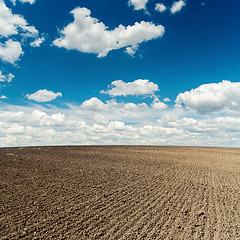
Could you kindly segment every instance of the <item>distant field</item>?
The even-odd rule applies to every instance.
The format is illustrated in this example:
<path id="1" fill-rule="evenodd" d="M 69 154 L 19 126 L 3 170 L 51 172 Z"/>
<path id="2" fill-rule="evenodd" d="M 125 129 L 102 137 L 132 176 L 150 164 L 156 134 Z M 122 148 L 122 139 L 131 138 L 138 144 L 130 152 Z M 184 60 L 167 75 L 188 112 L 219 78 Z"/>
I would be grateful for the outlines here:
<path id="1" fill-rule="evenodd" d="M 103 146 L 89 147 L 56 147 L 4 148 L 0 149 L 0 183 L 1 187 L 0 204 L 1 209 L 0 224 L 0 239 L 112 239 L 177 239 L 235 240 L 240 239 L 240 149 L 187 147 L 148 147 L 126 146 Z"/>

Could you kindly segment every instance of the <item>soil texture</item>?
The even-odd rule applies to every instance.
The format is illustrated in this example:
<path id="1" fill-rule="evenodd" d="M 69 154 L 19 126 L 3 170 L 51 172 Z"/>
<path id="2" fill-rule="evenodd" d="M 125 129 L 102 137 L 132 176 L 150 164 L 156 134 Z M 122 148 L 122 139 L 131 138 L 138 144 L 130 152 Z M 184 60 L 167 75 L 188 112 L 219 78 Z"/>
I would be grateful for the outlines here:
<path id="1" fill-rule="evenodd" d="M 73 240 L 90 239 L 150 239 L 179 240 L 183 239 L 226 240 L 240 240 L 240 149 L 218 148 L 184 147 L 122 146 L 68 146 L 64 147 L 44 147 L 0 148 L 0 239 L 69 239 Z"/>

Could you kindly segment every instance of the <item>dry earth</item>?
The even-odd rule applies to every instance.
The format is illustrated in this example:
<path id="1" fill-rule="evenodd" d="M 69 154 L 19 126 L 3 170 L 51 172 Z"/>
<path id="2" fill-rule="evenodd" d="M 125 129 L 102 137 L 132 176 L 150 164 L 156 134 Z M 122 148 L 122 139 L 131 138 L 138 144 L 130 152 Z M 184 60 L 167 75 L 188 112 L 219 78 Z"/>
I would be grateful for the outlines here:
<path id="1" fill-rule="evenodd" d="M 1 210 L 0 221 L 0 239 L 136 239 L 178 239 L 235 240 L 240 239 L 240 149 L 187 147 L 144 147 L 118 146 L 70 147 L 52 147 L 4 148 L 0 149 L 0 175 L 1 185 L 0 206 Z"/>

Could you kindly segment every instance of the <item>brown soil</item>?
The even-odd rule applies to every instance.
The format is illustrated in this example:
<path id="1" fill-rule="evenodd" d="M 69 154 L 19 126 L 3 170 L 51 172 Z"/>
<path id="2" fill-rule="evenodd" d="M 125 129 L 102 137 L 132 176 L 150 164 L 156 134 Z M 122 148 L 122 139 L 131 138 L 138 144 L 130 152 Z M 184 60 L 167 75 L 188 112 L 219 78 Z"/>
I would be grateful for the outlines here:
<path id="1" fill-rule="evenodd" d="M 233 240 L 240 239 L 240 149 L 214 148 L 179 147 L 97 146 L 95 147 L 58 147 L 4 148 L 0 149 L 0 181 L 1 186 L 0 205 L 1 212 L 0 219 L 0 239 L 136 239 L 179 239 Z"/>

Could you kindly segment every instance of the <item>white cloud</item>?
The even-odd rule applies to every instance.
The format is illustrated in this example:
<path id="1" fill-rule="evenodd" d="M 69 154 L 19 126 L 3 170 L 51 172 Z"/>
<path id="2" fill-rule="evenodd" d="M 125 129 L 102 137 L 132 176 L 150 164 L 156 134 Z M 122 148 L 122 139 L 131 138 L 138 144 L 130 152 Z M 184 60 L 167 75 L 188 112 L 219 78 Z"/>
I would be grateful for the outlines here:
<path id="1" fill-rule="evenodd" d="M 15 76 L 11 73 L 10 72 L 7 76 L 7 82 L 10 83 L 11 82 L 14 77 L 15 79 Z"/>
<path id="2" fill-rule="evenodd" d="M 23 53 L 22 48 L 20 42 L 16 41 L 14 41 L 10 39 L 11 40 L 6 41 L 5 45 L 0 43 L 0 58 L 4 61 L 14 64 L 19 58 Z"/>
<path id="3" fill-rule="evenodd" d="M 104 103 L 97 98 L 95 97 L 92 98 L 83 102 L 81 106 L 85 109 L 92 111 L 99 111 L 104 110 Z"/>
<path id="4" fill-rule="evenodd" d="M 157 102 L 153 102 L 151 105 L 153 109 L 162 110 L 166 109 L 167 107 L 168 109 L 168 105 L 162 102 L 158 101 Z"/>
<path id="5" fill-rule="evenodd" d="M 184 117 L 183 119 L 179 119 L 175 121 L 169 121 L 169 125 L 170 127 L 174 127 L 186 131 L 197 134 L 199 133 L 204 134 L 209 134 L 217 136 L 221 138 L 221 134 L 225 132 L 225 134 L 230 136 L 233 134 L 238 134 L 239 136 L 240 126 L 240 119 L 238 118 L 230 117 L 226 116 L 224 117 L 220 117 L 216 116 L 218 117 L 209 117 L 205 119 L 195 119 L 191 117 Z"/>
<path id="6" fill-rule="evenodd" d="M 126 128 L 126 126 L 124 122 L 120 121 L 111 121 L 109 124 L 109 128 L 114 130 L 121 131 L 125 130 Z"/>
<path id="7" fill-rule="evenodd" d="M 231 82 L 226 80 L 221 82 L 217 83 L 204 84 L 195 89 L 181 93 L 177 96 L 176 103 L 179 104 L 184 104 L 188 109 L 192 109 L 197 111 L 198 113 L 203 114 L 219 111 L 232 111 L 239 114 L 240 106 L 240 82 Z"/>
<path id="8" fill-rule="evenodd" d="M 88 100 L 84 104 L 76 106 L 71 105 L 67 108 L 59 108 L 55 106 L 49 105 L 45 107 L 41 105 L 17 106 L 1 103 L 0 108 L 0 146 L 39 145 L 97 144 L 128 144 L 181 145 L 230 146 L 239 146 L 240 132 L 240 122 L 239 117 L 227 116 L 217 116 L 213 114 L 204 115 L 200 118 L 182 108 L 169 108 L 162 110 L 155 109 L 145 103 L 140 104 L 128 103 L 119 103 L 112 101 L 104 103 L 96 98 Z M 95 103 L 99 108 L 93 108 Z"/>
<path id="9" fill-rule="evenodd" d="M 152 23 L 143 21 L 139 23 L 137 22 L 132 26 L 126 26 L 120 25 L 113 30 L 108 30 L 104 23 L 99 21 L 99 20 L 90 16 L 91 12 L 88 8 L 82 8 L 78 7 L 71 11 L 74 17 L 74 22 L 69 24 L 61 31 L 61 35 L 59 39 L 54 40 L 53 44 L 59 47 L 63 47 L 67 49 L 74 49 L 86 53 L 91 53 L 98 54 L 98 57 L 105 57 L 109 52 L 113 50 L 118 49 L 129 47 L 136 48 L 140 43 L 144 42 L 161 37 L 164 33 L 164 27 L 161 25 L 156 25 Z"/>
<path id="10" fill-rule="evenodd" d="M 146 10 L 146 5 L 148 2 L 148 0 L 129 0 L 129 2 L 128 2 L 131 7 L 131 4 L 134 8 L 134 10 Z"/>
<path id="11" fill-rule="evenodd" d="M 180 0 L 178 1 L 173 3 L 172 7 L 170 9 L 171 13 L 174 14 L 177 12 L 181 11 L 181 10 L 186 4 L 186 2 L 182 0 Z"/>
<path id="12" fill-rule="evenodd" d="M 34 4 L 36 0 L 18 0 L 22 3 L 27 3 Z M 16 4 L 16 0 L 11 0 L 11 2 L 15 5 Z"/>
<path id="13" fill-rule="evenodd" d="M 158 85 L 153 83 L 154 82 L 149 82 L 149 80 L 145 80 L 139 79 L 133 82 L 129 82 L 127 83 L 121 80 L 113 81 L 109 87 L 110 89 L 105 91 L 103 90 L 99 93 L 106 94 L 107 94 L 111 96 L 118 96 L 137 95 L 135 96 L 144 95 L 152 95 L 155 93 L 153 92 L 159 91 Z"/>
<path id="14" fill-rule="evenodd" d="M 10 83 L 15 76 L 11 73 L 10 73 L 7 75 L 3 75 L 2 71 L 0 69 L 0 82 L 6 82 Z"/>
<path id="15" fill-rule="evenodd" d="M 11 9 L 7 7 L 3 0 L 0 0 L 0 39 L 7 38 L 4 43 L 0 41 L 0 57 L 3 61 L 8 62 L 14 64 L 24 52 L 23 53 L 21 42 L 25 42 L 27 38 L 31 38 L 36 39 L 30 44 L 33 46 L 40 46 L 42 38 L 38 38 L 38 30 L 33 26 L 29 25 L 23 16 L 19 14 L 13 14 Z M 22 2 L 28 2 L 32 5 L 36 0 L 19 0 Z M 11 39 L 13 36 L 15 40 Z M 15 1 L 11 1 L 14 3 L 15 5 Z"/>
<path id="16" fill-rule="evenodd" d="M 2 0 L 0 0 L 0 23 L 1 21 L 0 28 L 0 36 L 8 37 L 12 35 L 15 35 L 19 33 L 19 31 L 23 31 L 28 36 L 36 37 L 38 35 L 38 31 L 33 26 L 29 26 L 27 22 L 24 18 L 24 17 L 18 14 L 13 14 L 11 10 L 11 9 L 8 8 Z"/>
<path id="17" fill-rule="evenodd" d="M 4 95 L 2 95 L 1 94 L 0 99 L 6 99 L 8 98 Z"/>
<path id="18" fill-rule="evenodd" d="M 195 133 L 212 132 L 216 130 L 215 126 L 214 126 L 207 121 L 205 120 L 197 120 L 193 118 L 189 117 L 185 117 L 182 119 L 174 121 L 171 121 L 167 124 L 171 127 L 174 127 L 179 129 L 183 129 L 183 130 Z"/>
<path id="19" fill-rule="evenodd" d="M 167 9 L 165 5 L 161 3 L 156 3 L 155 7 L 155 11 L 162 12 L 163 12 Z"/>
<path id="20" fill-rule="evenodd" d="M 166 102 L 170 102 L 172 101 L 168 98 L 164 98 L 163 101 Z"/>
<path id="21" fill-rule="evenodd" d="M 12 105 L 0 101 L 0 146 L 39 145 L 101 144 L 118 144 L 175 145 L 222 146 L 239 147 L 240 141 L 240 126 L 239 109 L 230 109 L 228 104 L 224 107 L 222 112 L 207 112 L 203 115 L 198 114 L 186 105 L 188 107 L 181 106 L 182 102 L 174 106 L 168 106 L 156 97 L 150 105 L 145 102 L 140 103 L 128 102 L 118 102 L 115 100 L 111 100 L 104 102 L 97 98 L 93 97 L 79 105 L 66 104 L 64 108 L 55 106 L 50 104 L 46 106 L 39 104 L 30 103 L 26 106 Z M 215 92 L 216 96 L 223 95 L 235 102 L 239 100 L 239 83 L 232 83 L 228 81 L 224 81 L 218 84 L 206 84 L 189 92 L 192 97 L 196 94 L 201 94 L 207 90 L 211 93 Z M 229 111 L 225 111 L 228 106 Z"/>
<path id="22" fill-rule="evenodd" d="M 127 47 L 125 51 L 125 52 L 131 56 L 131 57 L 135 57 L 133 56 L 135 55 L 137 50 L 138 50 L 138 44 L 137 46 Z"/>
<path id="23" fill-rule="evenodd" d="M 44 39 L 46 38 L 43 37 L 35 39 L 36 40 L 32 42 L 31 41 L 30 46 L 34 47 L 38 47 L 46 40 Z"/>
<path id="24" fill-rule="evenodd" d="M 49 115 L 46 113 L 42 111 L 38 110 L 34 110 L 32 113 L 32 119 L 35 123 L 36 121 L 38 125 L 43 126 L 59 126 L 64 125 L 65 115 L 61 113 L 53 114 Z"/>
<path id="25" fill-rule="evenodd" d="M 129 111 L 137 111 L 138 110 L 138 106 L 136 104 L 132 103 L 126 103 L 125 105 L 125 109 Z"/>
<path id="26" fill-rule="evenodd" d="M 62 97 L 62 94 L 60 92 L 56 93 L 52 92 L 54 91 L 49 91 L 46 89 L 42 89 L 44 90 L 40 90 L 34 93 L 29 95 L 30 94 L 26 94 L 26 96 L 29 100 L 33 100 L 39 102 L 48 102 L 53 100 L 57 98 L 58 97 Z"/>
<path id="27" fill-rule="evenodd" d="M 153 119 L 158 117 L 160 112 L 165 111 L 166 107 L 159 108 L 155 108 L 150 105 L 150 106 L 144 102 L 136 104 L 132 102 L 126 102 L 128 103 L 120 102 L 116 102 L 116 100 L 112 100 L 104 102 L 95 97 L 90 99 L 83 102 L 80 109 L 73 106 L 69 106 L 77 112 L 84 115 L 84 120 L 87 122 L 92 121 L 92 119 L 99 124 L 99 118 L 103 122 L 116 120 L 121 121 L 125 121 L 134 123 L 139 122 L 139 123 L 144 122 L 144 119 L 153 118 Z"/>
<path id="28" fill-rule="evenodd" d="M 24 126 L 22 126 L 18 124 L 13 124 L 13 125 L 7 128 L 6 133 L 9 134 L 15 134 L 13 135 L 23 134 L 25 129 Z"/>

